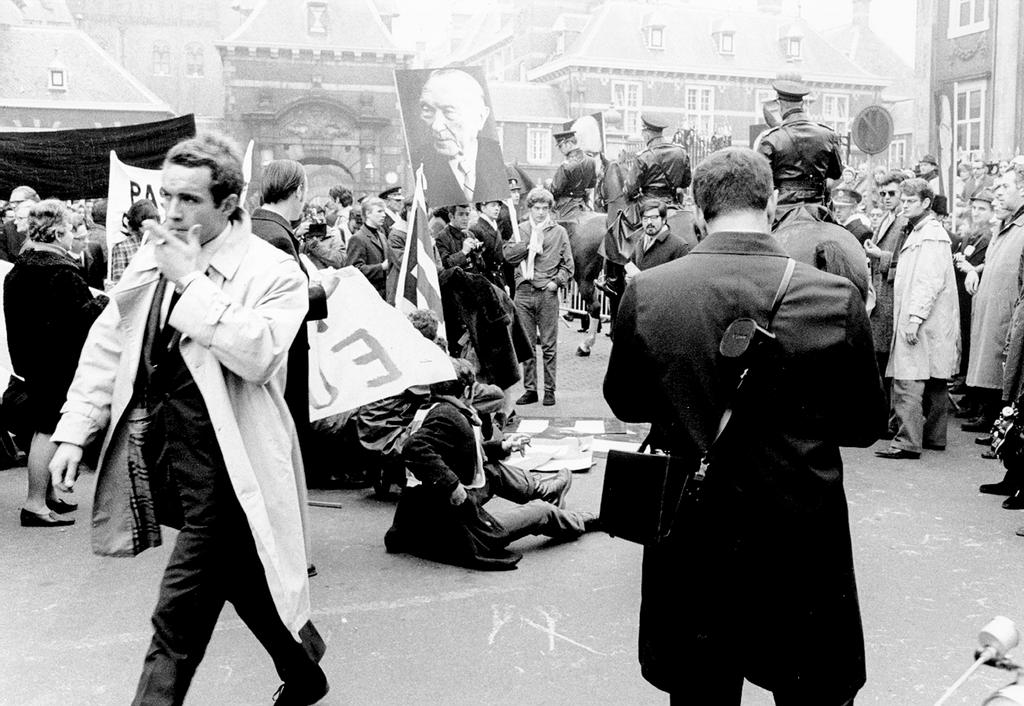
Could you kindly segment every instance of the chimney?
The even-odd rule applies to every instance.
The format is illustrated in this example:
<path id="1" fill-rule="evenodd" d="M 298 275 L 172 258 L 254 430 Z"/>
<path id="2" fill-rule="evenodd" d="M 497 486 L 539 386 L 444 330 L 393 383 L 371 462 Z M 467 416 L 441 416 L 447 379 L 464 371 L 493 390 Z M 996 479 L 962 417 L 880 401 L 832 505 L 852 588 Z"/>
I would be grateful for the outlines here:
<path id="1" fill-rule="evenodd" d="M 757 11 L 762 13 L 780 15 L 782 12 L 783 0 L 757 0 Z"/>
<path id="2" fill-rule="evenodd" d="M 852 0 L 852 17 L 854 26 L 865 29 L 869 27 L 870 9 L 870 4 L 871 0 Z"/>

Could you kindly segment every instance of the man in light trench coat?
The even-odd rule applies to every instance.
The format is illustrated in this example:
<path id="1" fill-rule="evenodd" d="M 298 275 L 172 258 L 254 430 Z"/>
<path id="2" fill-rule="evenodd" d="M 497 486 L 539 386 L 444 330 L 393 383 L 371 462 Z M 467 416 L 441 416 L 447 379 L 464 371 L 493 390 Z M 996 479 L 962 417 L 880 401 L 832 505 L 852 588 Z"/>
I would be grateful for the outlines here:
<path id="1" fill-rule="evenodd" d="M 915 178 L 904 181 L 900 186 L 903 214 L 908 220 L 909 231 L 900 249 L 894 283 L 894 331 L 886 376 L 893 379 L 892 405 L 897 431 L 888 448 L 875 452 L 876 456 L 888 459 L 919 459 L 923 449 L 945 450 L 947 423 L 947 382 L 957 369 L 959 358 L 959 306 L 949 237 L 930 209 L 933 192 L 924 179 Z"/>
<path id="2" fill-rule="evenodd" d="M 148 238 L 112 292 L 109 305 L 92 328 L 53 438 L 59 445 L 50 467 L 56 487 L 66 490 L 74 484 L 84 445 L 103 434 L 93 515 L 93 550 L 99 554 L 129 556 L 161 543 L 160 523 L 180 529 L 165 572 L 153 618 L 154 631 L 133 704 L 182 704 L 225 601 L 230 601 L 241 618 L 268 651 L 283 682 L 276 704 L 313 704 L 329 690 L 318 663 L 324 645 L 309 621 L 310 605 L 297 476 L 302 467 L 295 429 L 283 396 L 288 349 L 308 309 L 308 283 L 294 259 L 252 234 L 248 217 L 238 204 L 244 182 L 239 148 L 222 136 L 204 135 L 177 144 L 168 154 L 163 167 L 161 195 L 167 212 L 164 223 L 145 222 Z"/>

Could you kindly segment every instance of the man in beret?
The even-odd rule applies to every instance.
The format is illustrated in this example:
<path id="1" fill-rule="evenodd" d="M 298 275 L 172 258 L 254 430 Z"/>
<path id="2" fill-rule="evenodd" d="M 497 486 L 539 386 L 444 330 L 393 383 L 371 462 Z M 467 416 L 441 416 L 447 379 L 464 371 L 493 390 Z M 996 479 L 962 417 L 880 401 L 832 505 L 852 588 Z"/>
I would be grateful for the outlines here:
<path id="1" fill-rule="evenodd" d="M 828 208 L 828 180 L 842 177 L 843 168 L 838 135 L 830 127 L 810 120 L 804 110 L 803 99 L 810 91 L 802 82 L 793 80 L 777 80 L 772 84 L 778 96 L 782 122 L 762 135 L 755 148 L 770 161 L 775 186 L 779 193 L 779 213 L 777 220 L 795 205 L 814 204 Z M 821 209 L 816 209 L 819 216 L 827 212 Z"/>
<path id="2" fill-rule="evenodd" d="M 851 232 L 861 245 L 873 235 L 869 220 L 865 214 L 857 210 L 862 198 L 861 194 L 853 188 L 848 186 L 840 186 L 833 191 L 832 200 L 836 222 Z"/>
<path id="3" fill-rule="evenodd" d="M 588 200 L 588 191 L 596 187 L 597 175 L 595 164 L 578 145 L 576 133 L 571 130 L 555 133 L 554 138 L 559 149 L 565 159 L 555 172 L 552 183 L 552 193 L 555 199 L 555 205 L 551 215 L 555 221 L 577 221 L 580 213 L 591 210 Z"/>

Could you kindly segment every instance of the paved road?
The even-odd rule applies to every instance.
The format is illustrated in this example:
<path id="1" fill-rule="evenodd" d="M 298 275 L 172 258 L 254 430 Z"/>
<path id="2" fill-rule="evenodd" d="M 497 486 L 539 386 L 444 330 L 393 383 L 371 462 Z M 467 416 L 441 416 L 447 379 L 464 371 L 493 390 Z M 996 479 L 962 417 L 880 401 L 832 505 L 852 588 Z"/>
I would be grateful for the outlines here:
<path id="1" fill-rule="evenodd" d="M 604 535 L 590 535 L 571 545 L 549 546 L 531 539 L 519 543 L 528 552 L 517 571 L 500 573 L 473 572 L 383 553 L 382 540 L 394 506 L 367 498 L 364 491 L 335 492 L 344 509 L 312 508 L 313 544 L 320 575 L 311 582 L 315 621 L 330 645 L 324 664 L 334 688 L 323 704 L 491 704 L 524 706 L 559 704 L 666 704 L 668 699 L 641 680 L 635 657 L 640 549 Z M 952 432 L 950 449 L 917 462 L 877 462 L 867 449 L 845 453 L 850 512 L 867 643 L 869 679 L 857 705 L 899 706 L 932 703 L 969 663 L 977 630 L 994 615 L 1003 614 L 1024 623 L 1024 539 L 1013 536 L 1024 515 L 999 509 L 999 498 L 978 495 L 976 486 L 1001 476 L 994 463 L 980 460 L 968 434 Z M 168 546 L 131 560 L 101 558 L 90 555 L 87 524 L 91 476 L 81 482 L 79 524 L 65 531 L 21 529 L 16 514 L 24 492 L 24 470 L 0 471 L 0 703 L 23 706 L 128 704 L 150 635 L 148 620 Z M 227 607 L 192 688 L 190 704 L 231 706 L 267 703 L 278 684 L 267 656 Z M 609 342 L 603 338 L 589 360 L 572 357 L 576 335 L 563 327 L 559 405 L 530 409 L 532 415 L 591 418 L 609 415 L 599 393 Z M 603 461 L 590 473 L 577 475 L 569 501 L 577 507 L 596 508 L 599 500 Z M 975 704 L 1009 678 L 986 668 L 949 703 Z M 753 660 L 772 647 L 771 635 L 746 635 L 736 647 L 736 658 Z M 748 685 L 744 706 L 768 706 L 771 696 Z M 828 634 L 807 635 L 807 649 L 828 650 Z M 751 592 L 761 582 L 785 577 L 752 577 Z"/>

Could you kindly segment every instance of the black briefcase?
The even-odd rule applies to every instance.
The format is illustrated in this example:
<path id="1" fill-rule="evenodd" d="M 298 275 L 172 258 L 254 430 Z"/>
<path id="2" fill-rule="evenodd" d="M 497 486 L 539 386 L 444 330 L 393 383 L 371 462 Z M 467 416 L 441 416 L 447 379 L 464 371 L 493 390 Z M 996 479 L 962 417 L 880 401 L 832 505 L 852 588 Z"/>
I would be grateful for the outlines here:
<path id="1" fill-rule="evenodd" d="M 609 450 L 606 463 L 600 509 L 602 527 L 609 535 L 644 545 L 656 544 L 668 537 L 677 514 L 687 496 L 696 500 L 693 473 L 688 474 L 681 459 L 672 456 Z"/>

